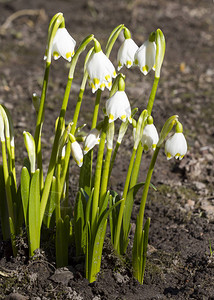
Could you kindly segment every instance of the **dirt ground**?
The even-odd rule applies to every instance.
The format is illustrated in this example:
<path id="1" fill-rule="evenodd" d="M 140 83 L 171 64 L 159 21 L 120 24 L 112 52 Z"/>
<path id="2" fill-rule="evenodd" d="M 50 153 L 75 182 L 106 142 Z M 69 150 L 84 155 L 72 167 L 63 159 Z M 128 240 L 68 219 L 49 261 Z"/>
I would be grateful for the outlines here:
<path id="1" fill-rule="evenodd" d="M 210 0 L 138 0 L 102 1 L 92 0 L 66 1 L 0 0 L 0 103 L 5 104 L 12 114 L 15 128 L 16 158 L 17 170 L 21 170 L 23 160 L 26 155 L 22 135 L 25 129 L 33 134 L 36 119 L 31 100 L 32 92 L 40 94 L 44 68 L 43 58 L 46 44 L 48 24 L 52 16 L 58 12 L 63 12 L 68 30 L 78 44 L 92 32 L 104 47 L 111 30 L 118 25 L 123 23 L 130 29 L 133 38 L 139 46 L 147 39 L 149 33 L 160 27 L 166 38 L 166 52 L 153 113 L 156 125 L 159 130 L 169 116 L 178 114 L 183 125 L 188 144 L 188 153 L 182 161 L 166 160 L 163 149 L 160 153 L 152 181 L 159 191 L 150 191 L 145 215 L 151 217 L 151 225 L 149 239 L 149 246 L 144 285 L 140 285 L 132 276 L 130 263 L 131 253 L 129 248 L 126 260 L 120 260 L 113 251 L 109 241 L 105 241 L 101 271 L 96 282 L 89 284 L 83 276 L 83 265 L 71 257 L 68 268 L 56 269 L 54 262 L 54 252 L 51 245 L 44 241 L 41 250 L 32 261 L 25 260 L 25 245 L 20 238 L 20 253 L 16 259 L 11 257 L 8 243 L 0 242 L 0 299 L 56 299 L 92 300 L 188 299 L 198 299 L 209 300 L 214 299 L 214 257 L 211 252 L 214 248 L 214 194 L 213 190 L 214 131 L 213 113 L 214 109 L 214 2 Z M 43 148 L 46 152 L 43 157 L 46 168 L 48 166 L 55 119 L 58 115 L 68 72 L 68 64 L 61 59 L 52 64 L 47 98 L 43 140 Z M 132 107 L 138 107 L 140 111 L 146 107 L 153 79 L 152 73 L 145 78 L 136 67 L 128 72 L 122 69 L 126 76 L 126 90 Z M 111 187 L 121 192 L 128 167 L 125 157 L 130 158 L 132 146 L 131 140 L 125 140 L 121 148 L 111 182 Z M 79 124 L 90 124 L 94 100 L 91 91 L 87 88 L 84 100 L 88 103 L 82 109 Z M 71 119 L 74 108 L 73 102 L 77 96 L 83 67 L 83 59 L 81 59 L 72 90 L 72 94 L 66 117 L 67 120 Z M 140 180 L 145 179 L 145 171 L 152 154 L 148 153 L 141 168 Z M 76 191 L 76 175 L 79 169 L 75 169 L 71 179 L 72 196 Z M 121 41 L 117 41 L 110 57 L 116 66 L 116 54 Z M 133 225 L 140 206 L 139 199 L 135 201 L 132 219 Z M 30 10 L 13 20 L 8 19 L 12 14 L 24 9 Z M 131 231 L 131 244 L 133 239 L 133 231 Z"/>

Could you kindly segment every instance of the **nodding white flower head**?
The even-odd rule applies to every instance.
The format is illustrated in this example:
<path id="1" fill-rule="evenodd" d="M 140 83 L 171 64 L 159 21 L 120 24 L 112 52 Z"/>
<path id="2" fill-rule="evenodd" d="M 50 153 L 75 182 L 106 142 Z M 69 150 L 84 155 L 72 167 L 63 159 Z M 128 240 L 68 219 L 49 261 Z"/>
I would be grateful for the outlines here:
<path id="1" fill-rule="evenodd" d="M 81 167 L 83 163 L 83 155 L 82 150 L 78 142 L 76 141 L 75 141 L 71 143 L 71 151 L 73 158 L 79 167 Z"/>
<path id="2" fill-rule="evenodd" d="M 135 64 L 138 65 L 141 71 L 144 75 L 147 75 L 150 71 L 151 69 L 155 70 L 155 66 L 156 50 L 156 45 L 154 41 L 147 40 L 136 52 L 135 55 Z"/>
<path id="3" fill-rule="evenodd" d="M 130 38 L 128 38 L 124 40 L 120 48 L 119 49 L 117 57 L 118 68 L 118 72 L 123 66 L 124 65 L 126 65 L 127 68 L 129 68 L 134 64 L 134 60 L 135 54 L 138 49 L 138 47 L 136 43 Z"/>
<path id="4" fill-rule="evenodd" d="M 177 159 L 181 160 L 187 152 L 187 143 L 185 138 L 182 132 L 182 126 L 180 122 L 178 122 L 178 123 L 176 126 L 176 133 L 167 140 L 165 144 L 165 151 L 167 158 L 167 160 L 172 159 L 170 158 L 174 157 Z M 181 126 L 181 130 L 179 130 L 177 129 L 177 125 Z"/>
<path id="5" fill-rule="evenodd" d="M 93 94 L 99 88 L 102 90 L 104 90 L 106 86 L 109 90 L 111 90 L 112 84 L 112 78 L 116 78 L 116 72 L 114 66 L 104 53 L 101 50 L 97 52 L 96 51 L 91 55 L 86 65 L 86 68 L 89 75 L 89 85 L 91 86 Z"/>
<path id="6" fill-rule="evenodd" d="M 83 151 L 84 155 L 89 151 L 96 145 L 99 144 L 100 140 L 100 131 L 97 129 L 95 128 L 91 130 L 87 136 L 84 143 L 84 149 Z"/>
<path id="7" fill-rule="evenodd" d="M 120 78 L 118 86 L 118 91 L 111 97 L 106 101 L 106 112 L 109 118 L 109 123 L 113 122 L 114 121 L 118 118 L 119 118 L 124 122 L 125 122 L 127 118 L 131 124 L 132 122 L 131 113 L 131 109 L 129 101 L 127 96 L 124 90 L 125 88 L 125 83 L 123 78 Z"/>
<path id="8" fill-rule="evenodd" d="M 151 116 L 149 117 L 148 118 L 148 124 L 144 127 L 143 134 L 141 139 L 141 143 L 144 148 L 145 153 L 146 152 L 150 149 L 152 148 L 154 151 L 155 149 L 159 139 L 158 133 L 155 126 L 154 126 L 153 122 L 153 118 Z"/>
<path id="9" fill-rule="evenodd" d="M 66 29 L 67 28 L 58 28 L 53 40 L 52 49 L 52 54 L 55 60 L 59 59 L 61 56 L 65 59 L 70 62 L 74 54 L 74 50 L 76 43 L 76 42 L 71 36 Z"/>

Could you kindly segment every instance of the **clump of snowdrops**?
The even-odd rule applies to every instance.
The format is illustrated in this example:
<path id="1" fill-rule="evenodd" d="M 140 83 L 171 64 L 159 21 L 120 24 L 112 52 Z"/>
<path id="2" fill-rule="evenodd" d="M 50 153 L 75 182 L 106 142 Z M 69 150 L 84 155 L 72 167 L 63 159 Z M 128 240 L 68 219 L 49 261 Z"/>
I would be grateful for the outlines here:
<path id="1" fill-rule="evenodd" d="M 23 132 L 23 140 L 25 144 L 28 156 L 25 160 L 20 176 L 20 185 L 17 186 L 16 176 L 14 132 L 11 115 L 6 106 L 0 104 L 0 131 L 2 162 L 0 169 L 0 184 L 1 196 L 0 213 L 3 239 L 11 239 L 14 256 L 17 252 L 16 245 L 16 236 L 20 234 L 22 227 L 26 228 L 30 256 L 34 255 L 36 249 L 40 248 L 41 236 L 44 228 L 55 228 L 56 265 L 59 267 L 68 265 L 69 247 L 75 247 L 76 256 L 85 256 L 85 275 L 89 282 L 94 282 L 100 269 L 103 245 L 106 233 L 106 229 L 109 221 L 112 245 L 119 255 L 125 254 L 129 241 L 130 223 L 134 199 L 139 189 L 143 188 L 139 212 L 137 216 L 132 254 L 133 273 L 139 282 L 143 283 L 149 232 L 150 219 L 144 220 L 144 211 L 149 188 L 152 187 L 151 178 L 159 151 L 164 143 L 167 160 L 173 157 L 182 159 L 187 151 L 187 146 L 182 125 L 178 120 L 178 115 L 173 115 L 167 120 L 159 135 L 156 129 L 152 115 L 152 110 L 160 76 L 165 50 L 165 37 L 160 29 L 152 32 L 142 46 L 138 47 L 131 37 L 131 33 L 124 25 L 120 25 L 113 30 L 108 39 L 104 53 L 98 40 L 92 35 L 87 36 L 75 50 L 76 42 L 70 35 L 65 27 L 65 21 L 62 13 L 58 13 L 52 19 L 49 26 L 45 57 L 46 63 L 41 97 L 33 93 L 33 102 L 37 117 L 34 135 L 26 131 Z M 44 177 L 42 156 L 43 152 L 41 140 L 43 124 L 45 119 L 45 105 L 49 74 L 53 56 L 55 60 L 61 57 L 70 63 L 69 73 L 59 116 L 56 121 L 55 134 L 47 173 Z M 117 57 L 118 71 L 126 67 L 138 66 L 141 72 L 145 75 L 154 70 L 154 80 L 146 108 L 142 111 L 138 111 L 139 117 L 135 118 L 137 108 L 132 109 L 125 88 L 125 76 L 121 73 L 117 73 L 114 66 L 108 57 L 120 33 L 124 34 L 124 40 L 119 49 Z M 121 196 L 115 191 L 110 190 L 109 183 L 112 169 L 116 160 L 118 151 L 127 135 L 127 130 L 130 125 L 133 130 L 133 145 L 126 178 Z M 91 125 L 91 129 L 81 142 L 79 134 L 82 124 L 77 124 L 87 82 L 95 95 L 95 103 Z M 72 121 L 67 124 L 65 116 L 76 66 L 80 55 L 83 51 L 88 51 L 85 58 L 84 69 L 77 102 L 68 104 L 75 106 L 75 110 Z M 71 169 L 69 165 L 71 160 L 75 161 L 80 168 L 79 185 L 74 207 L 69 207 L 69 178 Z M 143 151 L 153 151 L 152 157 L 145 182 L 138 182 L 138 177 Z M 101 101 L 102 92 L 106 87 L 109 91 L 109 98 L 105 103 Z M 93 149 L 97 144 L 98 148 L 94 170 L 91 164 L 94 160 Z M 120 122 L 119 132 L 115 132 L 114 122 Z M 174 129 L 175 133 L 168 138 L 169 133 Z M 102 120 L 98 122 L 98 114 Z"/>

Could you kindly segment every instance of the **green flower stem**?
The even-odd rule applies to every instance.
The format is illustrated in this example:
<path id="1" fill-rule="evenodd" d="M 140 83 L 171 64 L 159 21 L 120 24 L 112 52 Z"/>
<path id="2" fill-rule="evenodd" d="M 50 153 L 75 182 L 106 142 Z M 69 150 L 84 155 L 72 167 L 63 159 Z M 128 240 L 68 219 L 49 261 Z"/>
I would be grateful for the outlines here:
<path id="1" fill-rule="evenodd" d="M 93 38 L 93 35 L 89 35 L 89 36 L 85 38 L 77 50 L 75 54 L 72 59 L 68 77 L 68 79 L 65 92 L 61 109 L 58 123 L 51 155 L 49 166 L 47 174 L 41 200 L 40 213 L 40 225 L 42 225 L 43 215 L 44 217 L 45 208 L 47 203 L 51 185 L 53 175 L 57 159 L 58 147 L 60 137 L 62 132 L 65 116 L 66 111 L 69 97 L 72 83 L 75 69 L 79 56 L 85 49 L 88 44 L 90 43 Z"/>
<path id="2" fill-rule="evenodd" d="M 74 114 L 73 118 L 73 122 L 70 133 L 74 136 L 75 132 L 79 115 L 80 110 L 82 102 L 83 95 L 85 90 L 86 82 L 87 82 L 88 74 L 85 70 L 81 86 L 79 93 L 78 100 L 76 105 Z M 70 159 L 71 147 L 71 143 L 69 140 L 66 149 L 65 159 L 64 162 L 64 166 L 61 177 L 61 189 L 59 192 L 61 196 L 62 193 L 64 184 L 66 177 L 66 175 L 68 171 L 68 167 Z"/>
<path id="3" fill-rule="evenodd" d="M 140 141 L 138 146 L 137 151 L 135 162 L 133 167 L 133 171 L 130 183 L 130 188 L 131 188 L 137 183 L 139 172 L 141 160 L 142 158 L 143 148 Z M 147 108 L 147 112 L 149 117 L 151 115 L 154 102 L 159 81 L 159 78 L 156 78 L 155 76 L 154 80 L 148 103 Z"/>
<path id="4" fill-rule="evenodd" d="M 10 187 L 10 179 L 8 170 L 7 159 L 6 148 L 5 141 L 1 141 L 2 147 L 2 153 L 3 169 L 5 184 L 6 194 L 7 198 L 8 212 L 9 216 L 13 222 L 14 226 L 15 225 L 14 222 L 15 221 L 14 216 L 13 206 L 12 195 Z"/>
<path id="5" fill-rule="evenodd" d="M 130 189 L 137 183 L 138 177 L 141 161 L 143 150 L 143 146 L 142 148 L 141 142 L 140 142 L 137 149 L 136 156 L 134 164 L 132 173 L 130 183 Z"/>
<path id="6" fill-rule="evenodd" d="M 11 150 L 10 137 L 6 137 L 6 145 L 8 158 L 8 162 L 9 166 L 8 165 L 9 171 L 10 174 L 12 171 L 12 155 Z"/>
<path id="7" fill-rule="evenodd" d="M 60 180 L 59 190 L 58 191 L 60 198 L 62 197 L 62 196 L 64 185 L 68 171 L 68 168 L 70 160 L 71 146 L 71 142 L 69 138 L 66 148 L 66 150 L 64 160 L 64 164 Z"/>
<path id="8" fill-rule="evenodd" d="M 92 122 L 91 129 L 97 128 L 96 127 L 97 121 L 99 109 L 99 107 L 101 96 L 102 90 L 100 89 L 98 89 L 96 96 L 96 98 L 94 110 Z"/>
<path id="9" fill-rule="evenodd" d="M 17 189 L 16 176 L 15 161 L 15 147 L 11 145 L 11 154 L 12 168 L 12 172 L 15 185 L 16 190 Z"/>
<path id="10" fill-rule="evenodd" d="M 66 110 L 70 92 L 71 87 L 73 78 L 69 78 L 67 82 L 67 84 L 61 109 L 60 115 L 58 123 L 54 141 L 49 165 L 44 187 L 41 200 L 40 213 L 40 225 L 42 224 L 43 216 L 44 216 L 45 208 L 47 203 L 53 176 L 55 167 L 56 165 L 58 149 L 59 139 L 60 139 L 63 127 L 65 115 Z"/>
<path id="11" fill-rule="evenodd" d="M 117 142 L 114 150 L 110 164 L 109 170 L 108 181 L 109 179 L 110 178 L 113 167 L 116 157 L 118 151 L 121 144 L 122 143 Z"/>
<path id="12" fill-rule="evenodd" d="M 155 77 L 154 80 L 152 88 L 149 99 L 148 103 L 147 108 L 148 115 L 151 115 L 152 110 L 153 106 L 156 93 L 159 81 L 159 78 Z"/>
<path id="13" fill-rule="evenodd" d="M 100 196 L 99 207 L 102 208 L 103 202 L 104 202 L 107 190 L 109 174 L 110 166 L 111 159 L 112 149 L 107 149 L 105 160 L 104 166 L 103 169 L 101 185 L 100 192 Z"/>
<path id="14" fill-rule="evenodd" d="M 85 70 L 84 75 L 82 81 L 82 82 L 79 93 L 78 100 L 76 105 L 74 114 L 73 119 L 73 123 L 71 128 L 71 132 L 70 132 L 73 136 L 75 133 L 75 132 L 77 124 L 78 119 L 81 106 L 82 102 L 83 95 L 84 93 L 87 80 L 88 76 L 88 72 L 86 71 Z"/>
<path id="15" fill-rule="evenodd" d="M 106 56 L 109 57 L 114 44 L 119 35 L 121 31 L 125 28 L 123 24 L 122 24 L 118 26 L 112 31 L 112 32 L 109 37 L 106 47 Z"/>
<path id="16" fill-rule="evenodd" d="M 156 147 L 156 148 L 153 155 L 149 168 L 146 179 L 142 195 L 140 207 L 139 214 L 139 219 L 137 236 L 137 240 L 141 242 L 141 238 L 143 229 L 143 225 L 145 206 L 146 202 L 150 184 L 151 179 L 156 161 L 160 148 L 161 147 Z"/>
<path id="17" fill-rule="evenodd" d="M 60 162 L 58 163 L 57 164 L 56 171 L 56 175 L 57 191 L 57 200 L 55 214 L 56 212 L 56 225 L 58 221 L 61 217 L 60 204 L 61 197 L 61 193 L 59 193 L 59 190 L 61 190 L 60 177 L 61 171 L 61 159 L 59 159 Z"/>
<path id="18" fill-rule="evenodd" d="M 44 106 L 46 97 L 47 85 L 48 85 L 49 71 L 51 63 L 50 62 L 46 62 L 46 65 L 44 77 L 42 91 L 39 110 L 37 116 L 37 120 L 35 133 L 34 137 L 35 143 L 36 152 L 37 160 L 37 166 L 40 170 L 40 184 L 42 190 L 44 184 L 43 181 L 43 174 L 42 161 L 41 142 L 41 136 L 42 126 L 44 119 Z"/>
<path id="19" fill-rule="evenodd" d="M 135 158 L 136 150 L 137 149 L 133 148 L 132 155 L 130 161 L 128 170 L 125 184 L 122 199 L 124 199 L 125 200 L 121 203 L 120 208 L 117 225 L 116 227 L 116 231 L 114 243 L 114 247 L 119 254 L 119 243 L 121 227 L 122 223 L 123 215 L 126 199 L 127 194 L 128 192 L 131 175 Z"/>
<path id="20" fill-rule="evenodd" d="M 92 233 L 95 232 L 96 224 L 98 209 L 99 202 L 100 188 L 101 177 L 102 169 L 103 157 L 105 145 L 106 135 L 107 128 L 108 122 L 108 117 L 105 117 L 104 122 L 104 123 L 101 135 L 100 140 L 98 151 L 96 167 L 95 173 L 94 186 L 94 190 L 92 206 L 92 214 L 91 223 Z"/>

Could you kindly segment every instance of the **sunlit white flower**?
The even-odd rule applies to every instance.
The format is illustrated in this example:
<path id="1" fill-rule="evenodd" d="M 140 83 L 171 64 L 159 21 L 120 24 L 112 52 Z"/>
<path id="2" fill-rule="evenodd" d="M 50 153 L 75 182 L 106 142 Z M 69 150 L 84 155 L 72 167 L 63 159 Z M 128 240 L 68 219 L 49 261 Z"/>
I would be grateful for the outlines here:
<path id="1" fill-rule="evenodd" d="M 183 158 L 187 151 L 187 143 L 185 138 L 182 132 L 177 132 L 167 140 L 165 144 L 165 152 L 168 160 L 174 157 L 177 159 L 179 158 L 180 160 Z"/>
<path id="2" fill-rule="evenodd" d="M 73 158 L 79 167 L 81 167 L 83 163 L 83 155 L 82 150 L 78 142 L 76 141 L 75 141 L 71 143 L 71 151 Z"/>
<path id="3" fill-rule="evenodd" d="M 120 48 L 119 49 L 117 57 L 118 68 L 118 72 L 123 66 L 124 65 L 126 65 L 127 68 L 129 68 L 133 65 L 134 61 L 134 57 L 136 52 L 138 48 L 137 44 L 130 38 L 124 40 Z"/>
<path id="4" fill-rule="evenodd" d="M 148 124 L 144 127 L 143 134 L 141 140 L 142 146 L 144 147 L 144 151 L 148 151 L 151 147 L 154 151 L 155 150 L 157 143 L 159 139 L 158 133 L 154 124 Z"/>
<path id="5" fill-rule="evenodd" d="M 132 121 L 131 116 L 131 109 L 129 101 L 125 91 L 117 91 L 115 94 L 106 101 L 106 111 L 109 118 L 109 123 L 113 122 L 114 121 L 118 118 L 119 118 L 124 122 L 125 122 L 127 118 L 131 124 Z"/>
<path id="6" fill-rule="evenodd" d="M 151 69 L 155 70 L 155 64 L 156 50 L 156 46 L 155 42 L 151 42 L 148 40 L 136 51 L 135 56 L 135 64 L 138 65 L 142 73 L 145 75 L 150 72 Z"/>
<path id="7" fill-rule="evenodd" d="M 65 59 L 70 62 L 72 57 L 74 54 L 74 50 L 76 43 L 76 42 L 71 36 L 66 29 L 67 28 L 58 28 L 58 29 L 53 40 L 52 49 L 52 54 L 55 60 L 59 59 L 61 56 Z"/>
<path id="8" fill-rule="evenodd" d="M 102 91 L 106 87 L 110 90 L 111 90 L 112 84 L 112 78 L 116 78 L 116 72 L 114 67 L 110 60 L 107 57 L 102 51 L 98 51 L 100 52 L 94 52 L 89 59 L 86 66 L 87 71 L 89 75 L 89 83 L 92 88 L 92 92 L 94 93 L 99 87 Z"/>
<path id="9" fill-rule="evenodd" d="M 99 144 L 100 140 L 100 131 L 97 129 L 95 128 L 91 130 L 87 136 L 84 143 L 84 149 L 83 151 L 84 155 L 89 151 L 96 145 Z"/>

